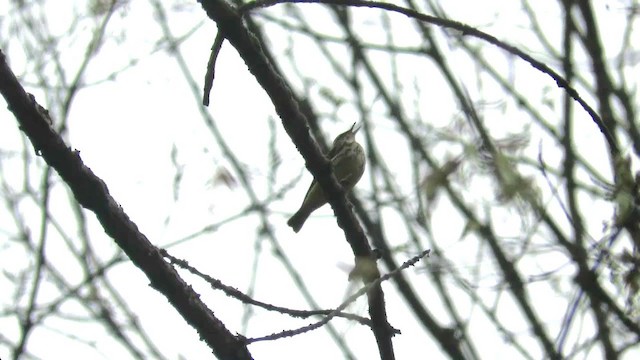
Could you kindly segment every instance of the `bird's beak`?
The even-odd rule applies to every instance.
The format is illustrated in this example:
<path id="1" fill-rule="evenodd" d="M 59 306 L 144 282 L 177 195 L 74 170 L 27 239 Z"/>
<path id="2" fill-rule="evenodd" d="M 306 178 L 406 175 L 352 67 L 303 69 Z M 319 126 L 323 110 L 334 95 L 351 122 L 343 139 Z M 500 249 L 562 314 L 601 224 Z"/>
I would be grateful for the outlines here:
<path id="1" fill-rule="evenodd" d="M 353 134 L 357 133 L 357 132 L 361 127 L 362 123 L 354 123 L 351 128 L 350 130 Z"/>

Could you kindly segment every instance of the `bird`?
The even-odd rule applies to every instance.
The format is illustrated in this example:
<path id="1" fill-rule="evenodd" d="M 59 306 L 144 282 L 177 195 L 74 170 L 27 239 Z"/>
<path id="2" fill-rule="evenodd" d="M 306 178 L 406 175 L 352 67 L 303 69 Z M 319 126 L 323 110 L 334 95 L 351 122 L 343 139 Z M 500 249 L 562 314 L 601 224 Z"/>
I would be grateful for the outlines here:
<path id="1" fill-rule="evenodd" d="M 364 173 L 366 162 L 364 148 L 356 141 L 355 136 L 359 129 L 354 122 L 351 128 L 336 137 L 328 154 L 334 175 L 345 191 L 348 192 L 353 189 Z M 313 212 L 328 202 L 319 183 L 314 179 L 311 184 L 298 211 L 290 217 L 287 223 L 296 233 L 299 232 L 305 222 L 311 214 Z"/>

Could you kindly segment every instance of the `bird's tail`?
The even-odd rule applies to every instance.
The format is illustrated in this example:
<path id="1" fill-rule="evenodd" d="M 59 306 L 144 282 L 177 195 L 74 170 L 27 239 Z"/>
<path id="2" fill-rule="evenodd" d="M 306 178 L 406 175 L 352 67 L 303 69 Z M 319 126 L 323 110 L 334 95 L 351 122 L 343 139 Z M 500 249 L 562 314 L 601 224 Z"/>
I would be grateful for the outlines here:
<path id="1" fill-rule="evenodd" d="M 294 231 L 294 232 L 298 233 L 303 225 L 310 215 L 311 214 L 304 206 L 299 210 L 288 220 L 287 225 L 291 227 Z"/>

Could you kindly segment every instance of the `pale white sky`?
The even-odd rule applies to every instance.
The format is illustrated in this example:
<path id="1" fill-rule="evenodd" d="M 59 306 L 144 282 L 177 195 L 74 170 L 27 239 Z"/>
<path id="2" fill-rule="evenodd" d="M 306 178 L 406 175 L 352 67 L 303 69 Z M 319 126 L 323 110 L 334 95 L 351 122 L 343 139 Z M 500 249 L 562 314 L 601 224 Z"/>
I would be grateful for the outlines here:
<path id="1" fill-rule="evenodd" d="M 68 139 L 71 147 L 79 151 L 86 165 L 105 181 L 111 193 L 151 242 L 162 247 L 242 210 L 248 204 L 243 189 L 211 185 L 211 179 L 220 167 L 229 167 L 199 115 L 198 105 L 175 60 L 162 50 L 149 55 L 162 35 L 148 2 L 127 3 L 127 17 L 117 15 L 108 27 L 110 37 L 86 74 L 86 83 L 100 82 L 80 91 L 71 108 Z M 276 117 L 270 102 L 233 48 L 226 42 L 219 57 L 209 113 L 250 176 L 260 198 L 267 192 L 268 117 Z M 347 274 L 354 259 L 328 206 L 315 213 L 298 235 L 284 225 L 303 197 L 312 176 L 305 172 L 296 188 L 271 206 L 277 239 L 323 308 L 338 307 L 348 289 Z M 129 263 L 122 263 L 109 273 L 142 323 L 169 359 L 201 359 L 211 352 L 160 294 L 148 286 L 146 277 Z M 252 216 L 170 249 L 170 253 L 231 286 L 245 291 L 250 281 L 258 220 Z M 457 0 L 442 3 L 450 18 L 472 25 L 528 50 L 539 60 L 550 59 L 527 40 L 530 36 L 517 1 L 503 0 L 477 2 Z M 57 319 L 33 334 L 30 351 L 41 358 L 129 358 L 129 354 L 109 340 L 101 326 L 68 321 L 78 334 L 95 342 L 95 347 L 84 345 L 53 330 L 64 322 Z M 197 25 L 197 30 L 180 47 L 192 75 L 200 87 L 216 29 L 196 3 L 185 3 L 184 10 L 169 14 L 169 21 L 173 34 L 179 37 Z M 504 112 L 502 96 L 489 84 L 479 90 L 474 68 L 455 48 L 455 40 L 449 40 L 450 62 L 473 96 L 480 94 L 497 105 L 484 108 L 487 124 L 498 138 L 519 130 L 529 122 L 511 103 Z M 440 358 L 440 349 L 415 321 L 391 283 L 385 283 L 389 322 L 403 331 L 394 340 L 397 359 Z M 403 60 L 407 99 L 412 99 L 414 79 L 427 99 L 420 111 L 428 115 L 432 126 L 442 126 L 461 113 L 457 104 L 438 87 L 443 85 L 433 69 L 409 57 Z M 255 359 L 334 359 L 340 356 L 328 335 L 321 329 L 301 336 L 249 345 Z M 271 245 L 263 240 L 255 297 L 262 301 L 299 309 L 307 307 L 280 262 L 271 255 Z M 468 249 L 469 240 L 459 240 L 465 223 L 443 204 L 443 209 L 433 214 L 434 233 L 443 239 L 444 251 L 460 255 L 459 270 L 475 262 L 476 253 Z M 506 59 L 503 52 L 485 45 L 485 55 L 515 72 L 524 92 L 537 99 L 543 87 L 548 87 L 554 102 L 562 97 L 554 82 L 518 59 Z M 184 276 L 232 332 L 240 332 L 243 307 L 189 275 Z M 374 339 L 369 329 L 339 320 L 333 321 L 359 359 L 378 358 Z M 577 120 L 585 123 L 575 146 L 592 149 L 588 159 L 604 170 L 608 161 L 600 133 L 583 111 L 576 107 Z M 257 311 L 245 336 L 260 336 L 309 324 L 309 320 L 294 320 L 280 314 Z M 615 52 L 624 15 L 618 1 L 600 1 L 598 15 L 608 45 Z M 279 183 L 288 182 L 303 172 L 303 161 L 276 120 L 282 164 Z M 485 338 L 474 343 L 485 358 L 514 358 L 498 333 L 484 331 L 482 319 L 472 322 L 469 331 Z M 62 33 L 73 17 L 72 8 L 83 9 L 84 2 L 55 2 L 47 12 L 51 27 Z M 4 148 L 21 149 L 15 121 L 0 99 L 0 138 Z M 421 273 L 406 271 L 435 317 L 444 322 L 442 306 Z M 88 218 L 95 246 L 107 260 L 119 249 L 103 232 L 92 214 Z M 5 49 L 11 65 L 26 83 L 35 81 L 17 43 Z M 86 39 L 81 36 L 65 40 L 62 60 L 71 69 L 76 69 Z M 347 105 L 338 110 L 338 121 L 323 123 L 325 133 L 333 137 L 352 125 L 354 110 Z M 355 21 L 363 21 L 361 37 L 373 41 L 384 36 L 375 23 L 366 23 L 373 10 L 355 9 Z M 311 56 L 299 59 L 300 70 L 321 78 L 332 78 L 330 67 Z M 65 186 L 55 187 L 53 209 L 74 229 Z M 541 143 L 546 161 L 558 161 L 555 145 L 536 131 L 528 151 L 537 151 Z M 170 154 L 173 147 L 178 149 L 177 161 L 185 172 L 177 202 L 172 198 L 173 167 Z M 495 210 L 492 214 L 504 236 L 512 229 L 515 235 L 520 224 L 513 222 L 514 213 Z M 545 27 L 558 29 L 553 44 L 560 44 L 560 20 L 555 3 L 540 20 Z M 372 103 L 372 121 L 380 121 L 379 133 L 392 130 L 379 103 Z M 0 332 L 10 339 L 17 338 L 15 319 L 0 317 Z M 407 156 L 398 139 L 389 135 L 387 151 L 399 157 Z M 273 29 L 273 49 L 285 49 L 287 33 Z M 559 321 L 565 310 L 555 298 L 548 296 L 549 310 Z M 484 272 L 480 284 L 488 287 L 485 295 L 490 296 L 498 277 Z M 134 57 L 141 61 L 112 80 L 104 81 L 110 73 L 125 66 Z M 510 299 L 504 299 L 500 316 L 520 313 Z M 397 182 L 409 186 L 410 174 L 397 163 Z M 479 197 L 492 190 L 492 184 L 474 181 Z M 366 300 L 361 299 L 348 310 L 366 315 Z M 416 46 L 414 28 L 406 27 L 406 46 Z M 0 251 L 0 263 L 23 260 L 19 256 Z M 22 174 L 8 172 L 6 167 L 0 175 L 19 184 Z M 370 189 L 367 172 L 357 190 L 365 195 Z M 611 217 L 611 208 L 595 208 L 603 222 Z M 300 45 L 293 50 L 301 57 L 317 50 Z M 546 110 L 551 117 L 559 118 L 560 102 Z M 535 359 L 541 355 L 533 338 L 528 345 Z M 591 224 L 594 237 L 601 236 L 601 222 Z M 562 261 L 549 256 L 547 266 L 560 266 Z M 9 358 L 8 348 L 0 346 L 0 359 Z M 478 310 L 467 305 L 465 316 L 474 316 Z M 71 314 L 79 306 L 70 302 L 64 305 Z M 44 95 L 27 87 L 43 105 Z M 401 26 L 405 18 L 393 16 L 394 25 Z M 0 10 L 0 24 L 8 21 L 7 14 Z M 24 209 L 26 214 L 38 214 L 33 206 Z M 315 5 L 299 5 L 302 10 L 311 11 Z M 71 278 L 78 268 L 64 269 Z M 521 324 L 522 335 L 529 331 L 526 323 Z M 7 1 L 0 1 L 0 9 L 8 8 Z M 318 110 L 328 113 L 333 110 L 326 106 Z M 69 256 L 62 251 L 48 256 Z M 2 209 L 0 223 L 8 218 Z M 345 86 L 336 83 L 336 93 Z M 325 19 L 316 19 L 318 28 Z M 523 264 L 534 269 L 538 264 Z"/>

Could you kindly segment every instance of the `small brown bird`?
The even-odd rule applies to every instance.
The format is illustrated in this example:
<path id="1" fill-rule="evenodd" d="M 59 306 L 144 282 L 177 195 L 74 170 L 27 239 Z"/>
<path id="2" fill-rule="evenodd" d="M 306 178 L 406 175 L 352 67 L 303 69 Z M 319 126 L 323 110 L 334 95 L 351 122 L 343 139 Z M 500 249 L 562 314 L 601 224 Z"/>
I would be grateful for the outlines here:
<path id="1" fill-rule="evenodd" d="M 355 139 L 355 135 L 359 128 L 355 128 L 355 122 L 350 129 L 336 137 L 328 156 L 331 162 L 333 172 L 339 182 L 345 191 L 348 192 L 352 189 L 362 176 L 364 172 L 366 161 L 364 151 L 362 147 Z M 311 213 L 327 203 L 326 198 L 322 189 L 314 178 L 311 184 L 300 208 L 287 222 L 287 223 L 297 234 Z"/>

